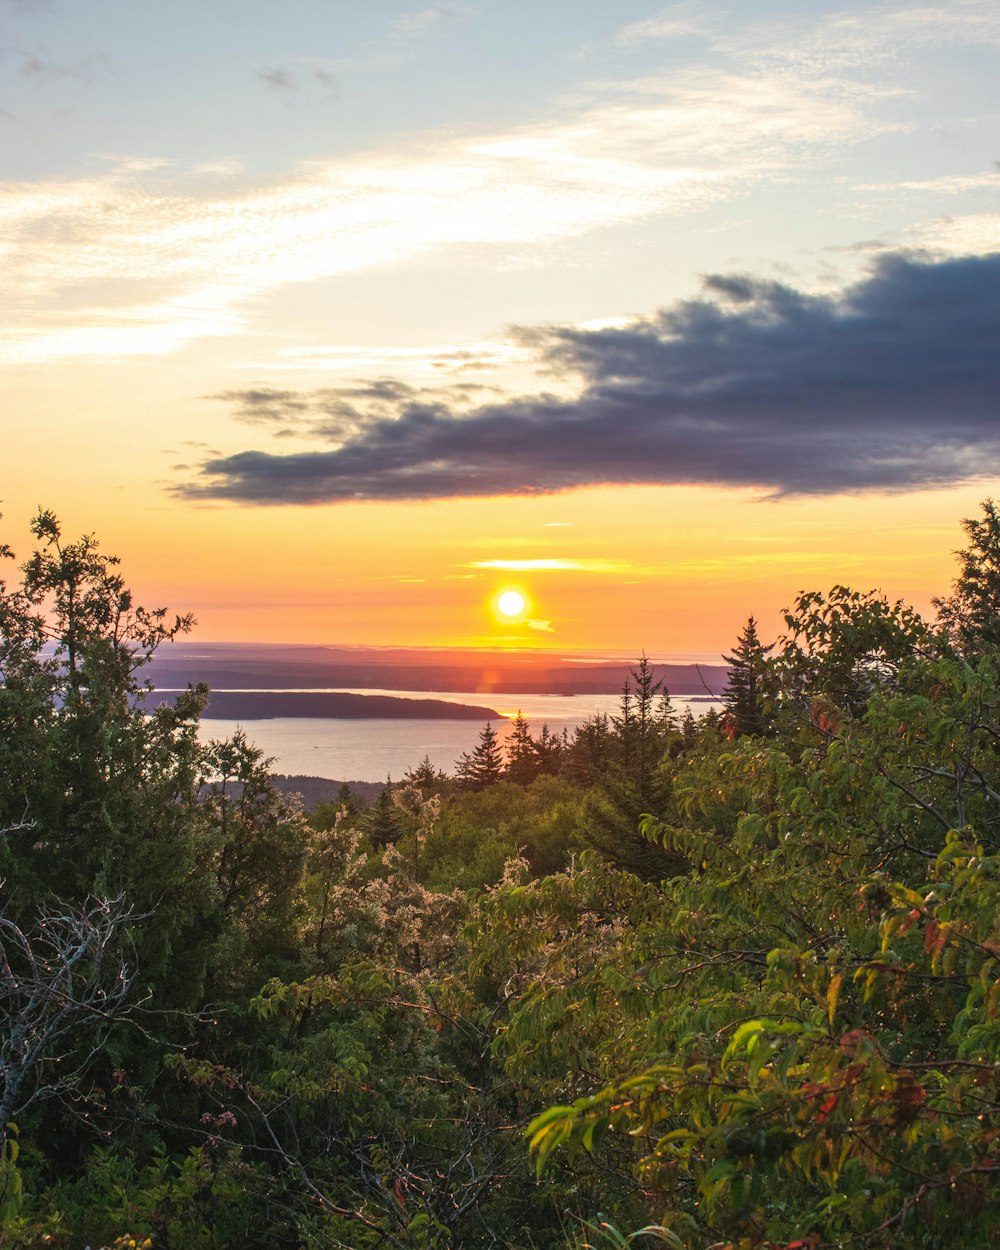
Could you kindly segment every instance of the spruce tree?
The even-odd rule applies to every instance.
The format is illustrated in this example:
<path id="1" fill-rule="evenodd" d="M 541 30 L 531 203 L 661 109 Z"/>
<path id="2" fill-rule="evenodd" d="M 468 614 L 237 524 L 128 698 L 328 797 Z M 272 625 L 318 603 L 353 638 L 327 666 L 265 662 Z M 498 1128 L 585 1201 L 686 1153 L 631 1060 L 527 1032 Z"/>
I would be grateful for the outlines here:
<path id="1" fill-rule="evenodd" d="M 560 736 L 552 733 L 547 724 L 543 723 L 540 735 L 534 744 L 535 754 L 537 761 L 537 771 L 542 774 L 551 775 L 558 773 L 563 755 L 567 747 L 566 735 Z"/>
<path id="2" fill-rule="evenodd" d="M 642 815 L 662 813 L 670 795 L 670 776 L 662 765 L 672 740 L 676 739 L 676 729 L 668 692 L 662 688 L 645 653 L 624 683 L 619 715 L 613 718 L 618 757 L 601 775 L 584 803 L 582 832 L 585 840 L 613 863 L 651 881 L 683 873 L 688 868 L 683 858 L 645 841 L 638 829 Z"/>
<path id="3" fill-rule="evenodd" d="M 504 760 L 496 731 L 488 721 L 480 735 L 479 742 L 472 753 L 463 753 L 456 766 L 456 775 L 461 784 L 470 789 L 483 789 L 498 782 L 503 777 L 504 767 Z"/>
<path id="4" fill-rule="evenodd" d="M 387 778 L 386 783 L 364 820 L 364 828 L 374 848 L 380 851 L 397 842 L 404 832 L 403 823 L 400 813 L 392 799 L 391 778 Z"/>
<path id="5" fill-rule="evenodd" d="M 611 724 L 606 714 L 599 712 L 578 727 L 564 754 L 561 771 L 567 779 L 587 789 L 604 775 L 611 766 L 614 752 L 614 741 Z"/>
<path id="6" fill-rule="evenodd" d="M 1000 644 L 1000 513 L 993 499 L 986 499 L 981 506 L 983 514 L 981 519 L 965 518 L 962 524 L 970 545 L 956 553 L 962 562 L 952 595 L 932 600 L 939 613 L 938 620 L 947 630 L 953 641 L 969 659 L 975 660 L 988 648 Z"/>
<path id="7" fill-rule="evenodd" d="M 506 765 L 504 776 L 509 780 L 524 785 L 530 783 L 540 772 L 540 763 L 536 749 L 536 744 L 531 735 L 529 724 L 519 709 L 511 727 L 511 732 L 505 747 Z"/>
<path id="8" fill-rule="evenodd" d="M 406 784 L 415 787 L 421 791 L 425 798 L 434 793 L 439 793 L 449 780 L 445 773 L 435 768 L 429 756 L 426 754 L 417 766 L 404 773 L 403 779 Z"/>
<path id="9" fill-rule="evenodd" d="M 751 615 L 739 638 L 734 654 L 723 657 L 730 668 L 728 679 L 723 698 L 730 724 L 737 735 L 763 735 L 769 732 L 769 722 L 764 708 L 763 689 L 767 655 L 775 645 L 763 646 L 757 633 L 755 618 Z"/>

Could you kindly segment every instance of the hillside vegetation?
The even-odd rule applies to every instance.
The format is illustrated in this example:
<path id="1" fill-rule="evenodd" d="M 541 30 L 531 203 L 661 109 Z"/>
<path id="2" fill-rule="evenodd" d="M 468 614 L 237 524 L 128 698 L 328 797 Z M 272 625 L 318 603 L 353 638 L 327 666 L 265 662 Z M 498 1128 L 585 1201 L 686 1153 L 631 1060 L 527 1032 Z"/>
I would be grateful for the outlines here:
<path id="1" fill-rule="evenodd" d="M 193 622 L 135 605 L 116 563 L 89 537 L 69 543 L 49 512 L 34 520 L 35 550 L 0 586 L 0 1245 L 15 1248 L 149 1245 L 156 1250 L 376 1250 L 670 1246 L 673 1250 L 988 1247 L 1000 1238 L 1000 517 L 991 501 L 965 527 L 957 580 L 929 622 L 905 604 L 840 586 L 795 598 L 781 639 L 762 643 L 752 617 L 733 647 L 726 715 L 679 722 L 645 659 L 638 660 L 614 719 L 595 718 L 568 738 L 520 722 L 503 752 L 489 727 L 451 778 L 418 761 L 400 786 L 365 805 L 350 789 L 308 811 L 275 787 L 261 753 L 243 736 L 203 746 L 196 732 L 209 692 L 200 686 L 147 714 L 147 662 Z"/>

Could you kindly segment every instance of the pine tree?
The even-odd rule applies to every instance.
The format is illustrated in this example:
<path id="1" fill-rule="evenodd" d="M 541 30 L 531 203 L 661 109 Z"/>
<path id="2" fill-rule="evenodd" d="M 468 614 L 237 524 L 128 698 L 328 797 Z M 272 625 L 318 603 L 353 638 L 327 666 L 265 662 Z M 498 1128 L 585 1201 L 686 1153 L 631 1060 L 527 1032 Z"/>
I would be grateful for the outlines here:
<path id="1" fill-rule="evenodd" d="M 740 636 L 734 653 L 723 657 L 731 667 L 723 697 L 730 725 L 736 735 L 763 735 L 769 732 L 769 723 L 763 704 L 763 680 L 765 673 L 767 656 L 775 644 L 763 647 L 757 633 L 755 618 L 751 615 Z"/>
<path id="2" fill-rule="evenodd" d="M 981 506 L 983 514 L 981 519 L 965 518 L 962 524 L 970 545 L 956 553 L 961 561 L 961 569 L 950 596 L 934 599 L 939 621 L 948 631 L 954 643 L 971 659 L 976 659 L 988 647 L 1000 644 L 1000 513 L 993 499 L 986 499 Z"/>
<path id="3" fill-rule="evenodd" d="M 400 813 L 392 798 L 391 778 L 387 778 L 387 782 L 364 820 L 364 828 L 374 848 L 381 850 L 396 843 L 404 832 L 403 823 Z"/>
<path id="4" fill-rule="evenodd" d="M 620 715 L 612 719 L 619 738 L 621 764 L 633 787 L 642 810 L 650 810 L 652 777 L 669 744 L 670 737 L 676 733 L 676 724 L 669 693 L 655 677 L 655 671 L 644 652 L 636 668 L 631 670 L 623 689 Z"/>
<path id="5" fill-rule="evenodd" d="M 614 753 L 614 742 L 610 721 L 606 714 L 598 713 L 578 727 L 564 754 L 561 771 L 570 780 L 584 788 L 588 788 L 604 776 L 612 764 Z"/>
<path id="6" fill-rule="evenodd" d="M 447 785 L 449 779 L 445 773 L 435 768 L 429 756 L 426 753 L 420 763 L 414 768 L 409 769 L 403 776 L 403 780 L 407 785 L 416 787 L 427 797 L 434 793 L 439 793 L 443 787 Z"/>
<path id="7" fill-rule="evenodd" d="M 344 809 L 351 816 L 356 815 L 358 810 L 358 803 L 348 783 L 344 781 L 339 789 L 337 799 L 337 804 L 339 808 Z"/>
<path id="8" fill-rule="evenodd" d="M 511 732 L 507 740 L 505 749 L 506 759 L 505 777 L 509 780 L 524 785 L 530 783 L 540 772 L 540 763 L 536 748 L 536 744 L 531 735 L 529 725 L 519 708 L 511 727 Z"/>
<path id="9" fill-rule="evenodd" d="M 624 684 L 619 715 L 613 718 L 618 757 L 601 775 L 585 801 L 582 830 L 583 837 L 606 858 L 648 880 L 662 879 L 685 871 L 687 866 L 683 858 L 645 841 L 638 829 L 642 815 L 664 811 L 670 792 L 670 775 L 661 765 L 677 730 L 668 692 L 663 690 L 645 653 Z"/>
<path id="10" fill-rule="evenodd" d="M 461 784 L 472 789 L 483 789 L 498 782 L 503 776 L 504 766 L 503 755 L 496 731 L 488 721 L 480 735 L 479 742 L 471 754 L 464 752 L 456 766 L 456 776 Z"/>
<path id="11" fill-rule="evenodd" d="M 554 775 L 559 772 L 561 762 L 566 746 L 565 735 L 561 736 L 552 733 L 544 722 L 540 734 L 534 745 L 538 772 L 545 775 Z"/>

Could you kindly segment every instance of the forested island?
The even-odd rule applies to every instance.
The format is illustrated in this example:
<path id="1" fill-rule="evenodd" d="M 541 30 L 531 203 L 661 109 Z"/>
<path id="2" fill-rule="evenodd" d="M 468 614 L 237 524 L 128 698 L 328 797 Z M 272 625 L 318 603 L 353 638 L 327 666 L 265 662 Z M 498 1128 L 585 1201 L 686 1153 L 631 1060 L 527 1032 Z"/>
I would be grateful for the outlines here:
<path id="1" fill-rule="evenodd" d="M 151 1246 L 152 1250 L 266 1250 L 668 1247 L 678 1250 L 988 1247 L 1000 1235 L 1000 515 L 990 500 L 965 526 L 956 582 L 929 619 L 873 591 L 801 592 L 791 600 L 781 638 L 762 640 L 752 615 L 729 654 L 724 712 L 678 718 L 658 672 L 642 657 L 634 664 L 615 717 L 596 717 L 563 738 L 518 720 L 503 750 L 489 724 L 451 776 L 422 763 L 367 803 L 349 787 L 310 808 L 279 790 L 247 736 L 202 744 L 197 732 L 210 692 L 198 683 L 147 712 L 147 674 L 193 622 L 135 604 L 117 564 L 90 538 L 68 542 L 50 512 L 34 519 L 35 552 L 21 563 L 3 546 L 9 577 L 0 587 L 0 1244 L 13 1249 Z"/>
<path id="2" fill-rule="evenodd" d="M 461 720 L 503 719 L 502 714 L 489 706 L 447 702 L 442 700 L 324 691 L 237 691 L 210 691 L 203 713 L 206 717 L 245 720 L 279 717 L 295 718 Z M 155 705 L 163 696 L 154 691 L 146 699 L 147 709 Z M 181 692 L 165 692 L 168 696 Z"/>

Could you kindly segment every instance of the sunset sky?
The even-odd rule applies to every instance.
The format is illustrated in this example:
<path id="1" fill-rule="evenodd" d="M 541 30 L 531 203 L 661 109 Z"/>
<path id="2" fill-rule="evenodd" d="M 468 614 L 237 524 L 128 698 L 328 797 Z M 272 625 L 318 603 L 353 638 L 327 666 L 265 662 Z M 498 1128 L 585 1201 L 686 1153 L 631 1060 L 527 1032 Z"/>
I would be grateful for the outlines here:
<path id="1" fill-rule="evenodd" d="M 944 3 L 648 3 L 643 0 L 482 0 L 425 5 L 353 0 L 175 0 L 167 6 L 124 0 L 0 0 L 2 475 L 3 539 L 23 553 L 36 506 L 54 508 L 69 535 L 96 532 L 146 604 L 195 612 L 199 639 L 367 644 L 511 645 L 679 656 L 728 650 L 751 611 L 771 638 L 795 593 L 844 582 L 928 605 L 952 580 L 960 520 L 997 489 L 1000 464 L 1000 6 L 991 0 Z M 503 619 L 496 596 L 516 588 L 525 608 Z"/>

